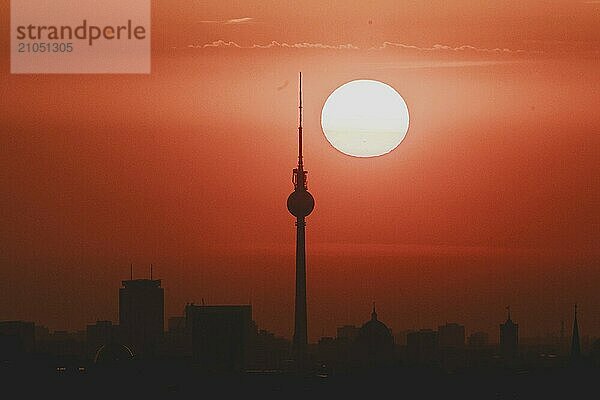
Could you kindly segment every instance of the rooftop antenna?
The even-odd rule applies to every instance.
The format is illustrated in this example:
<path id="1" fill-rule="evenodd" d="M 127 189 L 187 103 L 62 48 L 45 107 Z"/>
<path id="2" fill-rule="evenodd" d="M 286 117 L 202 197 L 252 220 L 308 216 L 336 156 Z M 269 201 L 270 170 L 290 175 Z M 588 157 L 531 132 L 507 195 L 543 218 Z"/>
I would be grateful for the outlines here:
<path id="1" fill-rule="evenodd" d="M 151 262 L 150 267 L 150 280 L 154 279 L 153 278 L 153 265 Z"/>
<path id="2" fill-rule="evenodd" d="M 130 280 L 133 280 L 133 265 L 131 262 L 130 267 Z"/>

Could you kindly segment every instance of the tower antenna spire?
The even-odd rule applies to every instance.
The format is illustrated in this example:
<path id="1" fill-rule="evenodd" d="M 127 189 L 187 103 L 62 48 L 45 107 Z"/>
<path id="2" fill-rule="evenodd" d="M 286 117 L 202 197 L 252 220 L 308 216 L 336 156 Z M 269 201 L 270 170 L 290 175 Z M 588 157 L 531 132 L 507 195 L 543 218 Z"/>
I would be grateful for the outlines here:
<path id="1" fill-rule="evenodd" d="M 302 156 L 303 144 L 302 142 L 303 138 L 303 111 L 302 88 L 302 72 L 299 72 L 299 116 L 298 139 L 299 152 L 298 159 L 298 166 L 301 170 L 303 166 L 303 154 Z"/>
<path id="2" fill-rule="evenodd" d="M 133 265 L 134 264 L 130 263 L 130 280 L 133 280 Z"/>
<path id="3" fill-rule="evenodd" d="M 153 265 L 151 262 L 150 267 L 150 280 L 154 279 L 153 278 Z"/>

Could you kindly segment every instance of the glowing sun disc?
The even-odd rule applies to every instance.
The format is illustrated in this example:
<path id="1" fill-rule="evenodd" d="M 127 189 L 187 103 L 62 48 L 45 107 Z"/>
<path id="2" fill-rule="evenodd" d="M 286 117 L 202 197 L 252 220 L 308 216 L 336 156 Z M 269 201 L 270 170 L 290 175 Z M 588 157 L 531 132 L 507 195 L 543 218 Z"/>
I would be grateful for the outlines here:
<path id="1" fill-rule="evenodd" d="M 323 107 L 321 117 L 321 123 L 322 129 L 327 139 L 334 148 L 347 155 L 358 157 L 372 157 L 386 154 L 395 149 L 405 137 L 409 127 L 409 115 L 407 106 L 404 100 L 396 90 L 387 84 L 373 80 L 353 80 L 339 87 L 330 94 Z"/>

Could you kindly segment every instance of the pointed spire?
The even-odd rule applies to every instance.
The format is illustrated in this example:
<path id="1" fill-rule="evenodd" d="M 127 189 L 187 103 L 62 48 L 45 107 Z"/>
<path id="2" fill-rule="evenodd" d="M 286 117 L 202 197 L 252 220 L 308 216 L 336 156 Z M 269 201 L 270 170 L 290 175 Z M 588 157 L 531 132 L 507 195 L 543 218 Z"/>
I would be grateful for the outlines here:
<path id="1" fill-rule="evenodd" d="M 303 142 L 302 144 L 303 134 L 303 115 L 302 92 L 302 71 L 299 74 L 299 116 L 298 139 L 298 167 L 301 169 L 303 165 L 303 157 L 302 152 Z"/>
<path id="2" fill-rule="evenodd" d="M 131 262 L 130 267 L 130 280 L 133 280 L 133 265 Z"/>
<path id="3" fill-rule="evenodd" d="M 303 119 L 302 110 L 303 112 L 303 107 L 302 100 L 303 102 L 302 95 L 302 72 L 299 72 L 299 119 L 299 127 L 302 128 Z"/>
<path id="4" fill-rule="evenodd" d="M 581 355 L 580 342 L 578 325 L 577 316 L 577 304 L 575 304 L 574 307 L 574 317 L 573 328 L 571 348 L 571 357 L 573 358 L 577 358 Z"/>
<path id="5" fill-rule="evenodd" d="M 371 319 L 374 321 L 378 320 L 377 319 L 377 315 L 376 311 L 375 302 L 373 302 L 372 309 Z"/>
<path id="6" fill-rule="evenodd" d="M 510 306 L 509 304 L 506 308 L 507 312 L 507 321 L 510 321 L 511 319 L 511 315 Z"/>

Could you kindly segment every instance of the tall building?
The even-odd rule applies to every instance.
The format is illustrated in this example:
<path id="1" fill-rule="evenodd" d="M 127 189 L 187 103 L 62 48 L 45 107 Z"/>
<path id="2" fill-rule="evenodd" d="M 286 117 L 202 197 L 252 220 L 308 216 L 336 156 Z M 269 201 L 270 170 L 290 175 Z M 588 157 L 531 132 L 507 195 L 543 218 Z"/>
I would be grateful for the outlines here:
<path id="1" fill-rule="evenodd" d="M 574 317 L 572 337 L 571 346 L 571 358 L 576 359 L 580 357 L 581 353 L 580 341 L 578 324 L 577 317 L 577 306 L 575 303 L 574 310 Z"/>
<path id="2" fill-rule="evenodd" d="M 507 319 L 504 324 L 500 324 L 500 350 L 501 354 L 505 359 L 509 360 L 516 359 L 518 352 L 518 324 L 514 323 L 511 318 L 510 309 L 510 305 L 507 308 Z"/>
<path id="3" fill-rule="evenodd" d="M 455 323 L 445 323 L 447 324 L 438 327 L 438 336 L 439 344 L 440 348 L 459 348 L 464 347 L 465 341 L 465 326 Z"/>
<path id="4" fill-rule="evenodd" d="M 145 279 L 129 279 L 121 282 L 123 286 L 119 291 L 119 322 L 123 343 L 134 352 L 136 356 L 144 357 L 153 355 L 163 335 L 164 327 L 164 290 L 161 286 L 161 280 Z"/>
<path id="5" fill-rule="evenodd" d="M 191 336 L 192 356 L 198 367 L 204 370 L 215 372 L 234 372 L 243 370 L 247 366 L 252 332 L 252 309 L 250 305 L 212 305 L 208 306 L 202 305 L 198 306 L 191 304 L 185 307 L 186 325 L 190 332 Z"/>
<path id="6" fill-rule="evenodd" d="M 299 92 L 299 116 L 298 139 L 298 161 L 297 168 L 294 169 L 292 179 L 294 187 L 294 191 L 290 194 L 287 200 L 287 207 L 290 213 L 296 217 L 296 280 L 294 332 L 292 346 L 292 356 L 298 369 L 304 369 L 308 360 L 307 349 L 308 345 L 307 326 L 306 285 L 305 229 L 305 218 L 313 211 L 315 202 L 313 196 L 307 191 L 307 171 L 305 171 L 303 166 L 302 143 L 302 76 L 300 73 Z"/>

